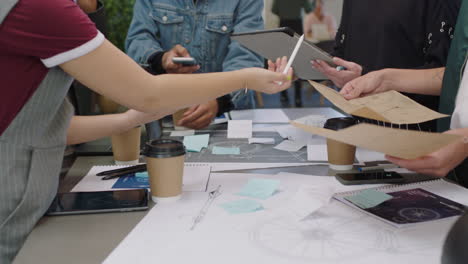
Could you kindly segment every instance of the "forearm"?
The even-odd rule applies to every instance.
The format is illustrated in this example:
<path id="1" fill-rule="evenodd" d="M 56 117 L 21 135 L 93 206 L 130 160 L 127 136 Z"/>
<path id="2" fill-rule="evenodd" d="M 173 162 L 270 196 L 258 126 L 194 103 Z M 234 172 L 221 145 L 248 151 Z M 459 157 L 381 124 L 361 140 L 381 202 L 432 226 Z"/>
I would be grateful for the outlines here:
<path id="1" fill-rule="evenodd" d="M 245 87 L 246 71 L 235 71 L 227 73 L 217 73 L 186 75 L 169 74 L 158 76 L 153 76 L 144 71 L 139 65 L 107 41 L 95 50 L 83 56 L 65 63 L 59 66 L 66 72 L 94 91 L 105 96 L 118 103 L 139 111 L 152 113 L 169 108 L 185 107 L 215 99 L 220 96 Z"/>
<path id="2" fill-rule="evenodd" d="M 82 143 L 106 137 L 124 132 L 138 125 L 136 121 L 128 119 L 124 113 L 119 114 L 115 114 L 92 116 L 74 116 L 71 121 L 67 134 L 67 144 L 70 145 Z"/>
<path id="3" fill-rule="evenodd" d="M 434 69 L 417 70 L 395 69 L 387 69 L 381 70 L 383 75 L 385 86 L 387 90 L 395 90 L 401 92 L 430 95 L 440 95 L 445 68 L 436 68 Z"/>

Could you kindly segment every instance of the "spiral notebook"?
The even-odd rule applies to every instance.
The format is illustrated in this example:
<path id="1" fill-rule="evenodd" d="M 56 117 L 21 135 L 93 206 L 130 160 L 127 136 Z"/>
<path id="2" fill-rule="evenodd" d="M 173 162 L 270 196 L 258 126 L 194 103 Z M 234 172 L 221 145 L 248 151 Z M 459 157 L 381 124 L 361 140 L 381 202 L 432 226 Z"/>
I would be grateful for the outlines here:
<path id="1" fill-rule="evenodd" d="M 462 215 L 468 204 L 468 190 L 460 186 L 442 179 L 439 179 L 430 181 L 399 185 L 389 185 L 370 189 L 338 193 L 332 197 L 371 216 L 383 221 L 396 227 L 405 227 L 425 222 L 442 220 Z M 350 198 L 360 195 L 362 191 L 367 191 L 372 190 L 385 196 L 390 195 L 389 199 L 372 207 L 368 208 Z"/>

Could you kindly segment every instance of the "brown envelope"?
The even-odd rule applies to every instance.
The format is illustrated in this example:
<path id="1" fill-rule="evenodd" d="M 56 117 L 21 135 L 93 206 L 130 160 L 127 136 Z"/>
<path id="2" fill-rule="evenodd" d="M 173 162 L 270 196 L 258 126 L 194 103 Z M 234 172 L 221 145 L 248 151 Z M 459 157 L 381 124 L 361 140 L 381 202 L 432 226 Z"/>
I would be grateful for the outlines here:
<path id="1" fill-rule="evenodd" d="M 313 81 L 309 81 L 313 87 L 336 106 L 348 114 L 376 120 L 397 124 L 410 124 L 419 123 L 445 117 L 448 115 L 441 114 L 421 105 L 409 98 L 396 91 L 389 91 L 382 93 L 354 99 L 350 100 L 346 100 L 343 96 L 336 91 L 321 84 Z"/>
<path id="2" fill-rule="evenodd" d="M 427 155 L 459 140 L 462 137 L 458 135 L 435 133 L 423 132 L 408 130 L 394 129 L 363 123 L 356 125 L 337 131 L 305 125 L 295 122 L 291 122 L 292 125 L 305 131 L 341 142 L 376 151 L 400 158 L 407 159 L 415 159 Z"/>

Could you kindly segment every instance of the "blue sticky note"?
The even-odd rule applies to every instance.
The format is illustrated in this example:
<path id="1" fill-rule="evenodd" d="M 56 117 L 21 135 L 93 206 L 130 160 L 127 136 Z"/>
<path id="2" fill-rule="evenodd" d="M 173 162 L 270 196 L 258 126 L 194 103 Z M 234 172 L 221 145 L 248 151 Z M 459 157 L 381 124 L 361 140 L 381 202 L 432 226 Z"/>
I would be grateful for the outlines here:
<path id="1" fill-rule="evenodd" d="M 271 197 L 278 188 L 280 184 L 279 180 L 266 179 L 258 178 L 253 178 L 255 179 L 250 179 L 247 184 L 243 187 L 241 191 L 237 194 L 242 196 L 246 196 L 254 198 L 265 199 Z"/>
<path id="2" fill-rule="evenodd" d="M 369 190 L 364 190 L 355 195 L 351 196 L 343 197 L 347 200 L 359 207 L 363 209 L 366 209 L 374 207 L 384 202 L 393 198 L 393 196 L 386 194 L 386 193 L 371 189 L 367 189 Z"/>
<path id="3" fill-rule="evenodd" d="M 183 143 L 186 148 L 187 151 L 192 152 L 200 152 L 203 148 L 207 148 L 208 147 L 209 139 L 209 134 L 204 134 L 202 135 L 185 136 L 183 142 Z"/>
<path id="4" fill-rule="evenodd" d="M 229 202 L 222 204 L 220 204 L 221 207 L 225 209 L 228 213 L 233 214 L 249 213 L 257 211 L 262 210 L 264 209 L 262 205 L 258 202 L 253 200 L 245 199 L 241 199 L 243 200 L 240 200 Z"/>
<path id="5" fill-rule="evenodd" d="M 112 187 L 114 189 L 128 188 L 129 189 L 133 188 L 140 189 L 145 188 L 149 188 L 149 182 L 148 177 L 136 177 L 136 175 L 132 173 L 133 174 L 128 174 L 120 177 Z"/>
<path id="6" fill-rule="evenodd" d="M 240 155 L 240 148 L 236 147 L 222 147 L 214 146 L 212 150 L 212 154 L 217 155 Z"/>
<path id="7" fill-rule="evenodd" d="M 135 177 L 140 178 L 148 178 L 148 172 L 137 172 L 136 174 L 135 172 Z"/>

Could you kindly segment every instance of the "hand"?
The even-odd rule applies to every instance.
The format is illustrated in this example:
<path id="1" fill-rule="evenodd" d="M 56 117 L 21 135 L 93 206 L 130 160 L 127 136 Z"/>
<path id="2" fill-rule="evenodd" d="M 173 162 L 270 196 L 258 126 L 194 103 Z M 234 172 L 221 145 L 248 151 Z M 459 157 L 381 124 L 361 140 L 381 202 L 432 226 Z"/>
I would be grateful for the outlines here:
<path id="1" fill-rule="evenodd" d="M 130 128 L 148 123 L 162 118 L 165 116 L 169 115 L 176 111 L 176 109 L 167 109 L 163 111 L 161 111 L 157 113 L 146 113 L 131 109 L 128 109 L 124 114 L 128 124 L 129 129 Z"/>
<path id="2" fill-rule="evenodd" d="M 269 94 L 277 93 L 286 89 L 290 87 L 292 78 L 293 70 L 289 69 L 288 73 L 286 75 L 281 73 L 271 71 L 259 68 L 249 68 L 238 71 L 243 74 L 244 84 L 242 88 L 243 89 L 245 88 Z"/>
<path id="3" fill-rule="evenodd" d="M 382 71 L 377 71 L 371 72 L 365 75 L 355 79 L 349 82 L 341 89 L 340 93 L 347 99 L 353 99 L 358 97 L 362 97 L 373 94 L 380 93 L 384 92 L 388 90 L 388 86 L 385 81 L 385 71 L 381 70 Z"/>
<path id="4" fill-rule="evenodd" d="M 215 118 L 218 111 L 218 104 L 216 100 L 214 100 L 207 103 L 198 105 L 199 106 L 190 107 L 184 114 L 177 124 L 178 126 L 182 126 L 194 129 L 201 129 L 207 127 L 212 121 Z"/>
<path id="5" fill-rule="evenodd" d="M 403 167 L 421 174 L 439 177 L 444 177 L 453 169 L 458 165 L 466 158 L 468 153 L 467 150 L 468 149 L 467 144 L 463 138 L 457 142 L 447 146 L 427 156 L 418 159 L 410 160 L 400 159 L 395 157 L 387 156 L 386 157 L 389 161 Z M 453 134 L 459 134 L 459 130 L 451 130 L 444 133 Z"/>
<path id="6" fill-rule="evenodd" d="M 78 0 L 77 3 L 82 10 L 86 13 L 92 13 L 96 11 L 97 10 L 98 0 Z"/>
<path id="7" fill-rule="evenodd" d="M 185 48 L 179 44 L 175 46 L 170 50 L 166 52 L 165 52 L 162 58 L 162 66 L 166 71 L 168 73 L 192 73 L 198 70 L 200 67 L 199 65 L 189 66 L 184 66 L 180 64 L 177 64 L 172 62 L 172 58 L 177 57 L 190 57 L 190 55 L 186 48 Z"/>
<path id="8" fill-rule="evenodd" d="M 274 72 L 282 73 L 287 65 L 288 60 L 286 56 L 281 57 L 283 58 L 277 58 L 275 62 L 273 62 L 270 60 L 268 60 L 268 70 Z M 292 81 L 289 81 L 285 83 L 288 83 L 290 86 Z M 294 80 L 297 78 L 293 75 L 293 71 L 292 74 Z"/>
<path id="9" fill-rule="evenodd" d="M 339 71 L 335 68 L 330 66 L 326 62 L 319 60 L 315 61 L 311 61 L 312 67 L 323 74 L 331 80 L 336 86 L 341 88 L 347 83 L 352 80 L 362 75 L 362 68 L 360 65 L 353 62 L 346 61 L 340 58 L 334 57 L 333 61 L 336 65 L 345 67 L 347 69 Z"/>

